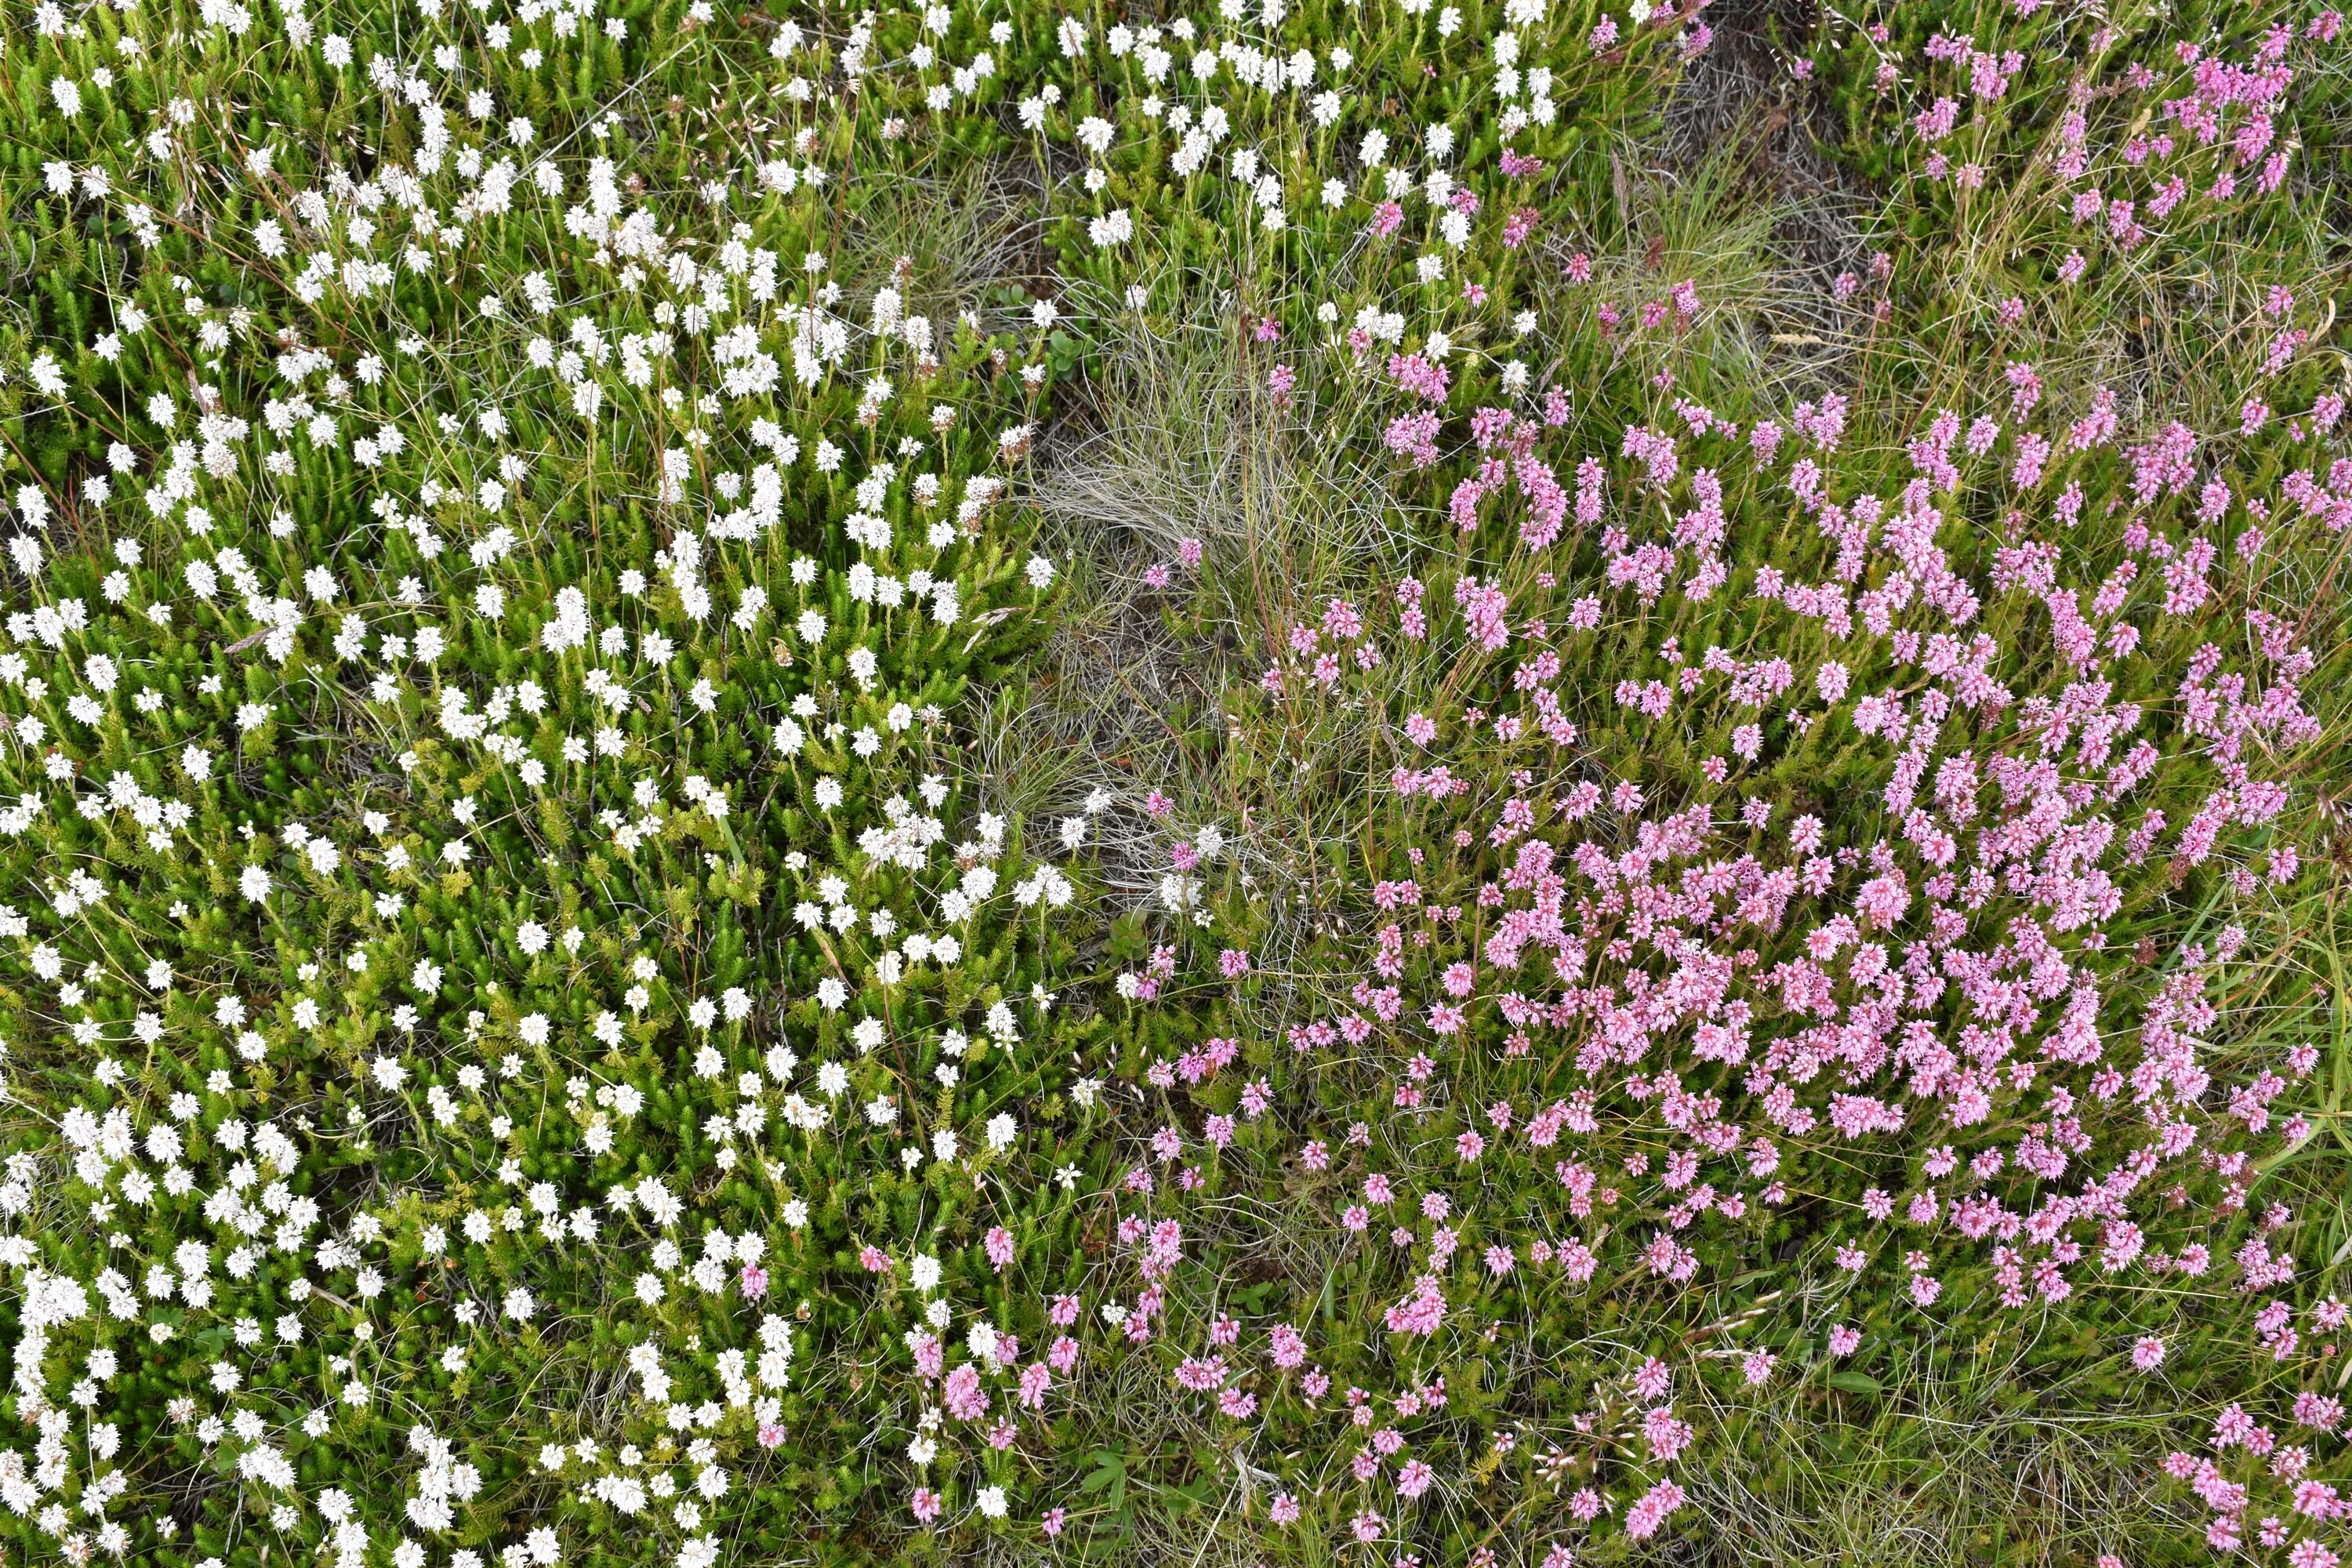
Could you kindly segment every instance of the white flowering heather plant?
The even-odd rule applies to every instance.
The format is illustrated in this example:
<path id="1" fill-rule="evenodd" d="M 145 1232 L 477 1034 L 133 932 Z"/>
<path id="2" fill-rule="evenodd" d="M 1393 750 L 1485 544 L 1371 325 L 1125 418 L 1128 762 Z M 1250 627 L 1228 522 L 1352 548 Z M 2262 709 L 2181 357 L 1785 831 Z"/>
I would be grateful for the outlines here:
<path id="1" fill-rule="evenodd" d="M 1045 1409 L 1087 1332 L 999 1276 L 1070 1226 L 1086 1130 L 1082 1105 L 1035 1092 L 1066 1034 L 1043 978 L 1071 877 L 970 800 L 949 717 L 965 689 L 1031 641 L 1054 567 L 1024 552 L 1014 491 L 1051 378 L 1034 322 L 982 300 L 926 314 L 910 260 L 849 289 L 827 255 L 862 241 L 844 200 L 911 115 L 926 137 L 986 133 L 1011 57 L 977 18 L 922 17 L 943 86 L 903 82 L 872 27 L 715 17 L 709 5 L 604 15 L 534 4 L 513 13 L 37 12 L 7 55 L 12 84 L 52 100 L 11 133 L 29 161 L 7 192 L 45 282 L 12 322 L 8 682 L 10 1154 L 5 1200 L 17 1447 L 1 1461 L 11 1524 L 40 1553 L 194 1563 L 324 1553 L 339 1563 L 715 1560 L 857 1512 L 869 1441 L 925 1447 L 907 1342 L 924 1333 Z M 712 76 L 756 91 L 706 149 L 677 94 Z"/>
<path id="2" fill-rule="evenodd" d="M 0 123 L 0 1526 L 26 1561 L 418 1568 L 953 1561 L 1472 1563 L 1770 1559 L 1752 1501 L 1810 1446 L 1890 1467 L 1948 1421 L 1918 1368 L 1957 1355 L 1979 1404 L 2105 1429 L 2121 1503 L 2087 1515 L 1953 1522 L 1937 1561 L 2340 1563 L 2347 1546 L 2342 964 L 2347 375 L 2335 336 L 2348 128 L 2341 18 L 2331 9 L 1917 5 L 1794 16 L 1571 0 L 1230 0 L 1197 9 L 457 0 L 7 5 Z M 1672 131 L 1736 77 L 1760 164 L 1798 128 L 1854 216 L 1824 264 L 1781 253 L 1769 288 L 1647 193 L 1730 177 Z M 1094 516 L 1074 473 L 1150 425 L 1132 366 L 1192 356 L 1215 406 L 1153 427 L 1176 447 L 1237 431 L 1248 470 L 1320 478 Z M 997 746 L 1072 705 L 1072 635 L 1108 584 L 1190 699 L 1121 699 L 1148 744 Z M 1343 550 L 1314 542 L 1317 509 L 1379 518 Z"/>

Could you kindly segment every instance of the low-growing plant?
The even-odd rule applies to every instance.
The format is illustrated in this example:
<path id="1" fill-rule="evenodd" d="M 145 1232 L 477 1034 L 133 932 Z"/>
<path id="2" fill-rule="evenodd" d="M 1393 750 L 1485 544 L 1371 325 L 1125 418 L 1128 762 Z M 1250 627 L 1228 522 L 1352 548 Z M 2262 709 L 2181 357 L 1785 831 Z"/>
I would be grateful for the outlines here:
<path id="1" fill-rule="evenodd" d="M 1710 18 L 1706 4 L 1223 2 L 1210 13 L 523 0 L 38 0 L 0 34 L 0 498 L 9 577 L 0 659 L 0 1521 L 27 1558 L 399 1568 L 812 1561 L 2133 1561 L 2226 1554 L 2332 1568 L 2343 1545 L 2344 1021 L 2346 379 L 2336 339 L 2346 103 L 2341 17 L 2317 7 L 1906 7 Z M 1826 229 L 1766 166 L 1795 126 L 1842 185 Z M 1740 28 L 1737 69 L 1702 70 L 1718 24 Z"/>

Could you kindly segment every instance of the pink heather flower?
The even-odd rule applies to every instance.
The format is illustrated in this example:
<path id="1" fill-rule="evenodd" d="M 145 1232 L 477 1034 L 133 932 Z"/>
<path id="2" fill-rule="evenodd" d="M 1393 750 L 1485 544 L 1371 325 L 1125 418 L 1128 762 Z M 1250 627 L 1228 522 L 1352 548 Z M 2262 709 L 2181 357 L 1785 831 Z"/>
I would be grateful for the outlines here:
<path id="1" fill-rule="evenodd" d="M 769 1423 L 761 1426 L 758 1431 L 758 1441 L 762 1448 L 772 1450 L 781 1446 L 785 1436 L 785 1429 L 780 1424 Z"/>
<path id="2" fill-rule="evenodd" d="M 2159 1337 L 2148 1336 L 2137 1340 L 2132 1347 L 2131 1358 L 2134 1367 L 2140 1372 L 2150 1372 L 2162 1363 L 2167 1354 L 2166 1342 Z"/>
<path id="3" fill-rule="evenodd" d="M 1636 1540 L 1645 1539 L 1656 1533 L 1667 1518 L 1682 1505 L 1685 1495 L 1682 1488 L 1669 1480 L 1660 1482 L 1634 1503 L 1625 1515 L 1624 1527 L 1627 1536 Z"/>
<path id="4" fill-rule="evenodd" d="M 768 1288 L 769 1279 L 767 1272 L 755 1264 L 748 1263 L 742 1266 L 739 1279 L 742 1293 L 748 1300 L 758 1300 L 763 1297 Z"/>
<path id="5" fill-rule="evenodd" d="M 1851 1356 L 1862 1343 L 1863 1336 L 1860 1331 L 1848 1325 L 1838 1325 L 1832 1328 L 1828 1337 L 1828 1349 L 1833 1357 L 1842 1359 Z"/>
<path id="6" fill-rule="evenodd" d="M 1433 403 L 1442 403 L 1447 395 L 1451 383 L 1451 374 L 1443 363 L 1433 363 L 1419 353 L 1391 355 L 1387 367 L 1390 377 L 1402 388 Z"/>
<path id="7" fill-rule="evenodd" d="M 977 1421 L 986 1414 L 987 1404 L 978 1371 L 970 1363 L 958 1366 L 949 1373 L 942 1386 L 942 1401 L 950 1415 L 963 1421 Z"/>
<path id="8" fill-rule="evenodd" d="M 1425 409 L 1413 414 L 1400 416 L 1391 422 L 1384 434 L 1384 441 L 1391 451 L 1409 459 L 1416 469 L 1433 466 L 1438 459 L 1436 438 L 1443 422 L 1433 410 Z"/>
<path id="9" fill-rule="evenodd" d="M 1423 1274 L 1416 1279 L 1412 1294 L 1404 1300 L 1387 1310 L 1384 1325 L 1390 1332 L 1408 1333 L 1425 1337 L 1434 1335 L 1445 1314 L 1446 1303 L 1435 1276 Z"/>
<path id="10" fill-rule="evenodd" d="M 1057 1507 L 1047 1510 L 1041 1521 L 1041 1529 L 1044 1534 L 1049 1538 L 1057 1537 L 1063 1531 L 1066 1525 L 1066 1511 L 1061 1508 Z"/>
<path id="11" fill-rule="evenodd" d="M 2294 1505 L 2296 1511 L 2315 1520 L 2326 1520 L 2341 1511 L 2342 1506 L 2336 1487 L 2316 1480 L 2304 1480 L 2295 1488 Z"/>
<path id="12" fill-rule="evenodd" d="M 1286 1527 L 1296 1522 L 1301 1516 L 1301 1507 L 1297 1498 L 1292 1493 L 1283 1492 L 1276 1495 L 1270 1505 L 1269 1517 L 1276 1525 Z"/>
<path id="13" fill-rule="evenodd" d="M 2306 1391 L 2298 1394 L 2294 1402 L 2293 1415 L 2297 1423 L 2312 1429 L 2326 1432 L 2333 1432 L 2343 1419 L 2342 1403 L 2336 1399 Z"/>
<path id="14" fill-rule="evenodd" d="M 1691 1441 L 1695 1434 L 1691 1425 L 1674 1416 L 1671 1407 L 1662 1405 L 1645 1412 L 1643 1425 L 1644 1434 L 1652 1460 L 1670 1464 Z"/>
<path id="15" fill-rule="evenodd" d="M 939 1494 L 926 1487 L 919 1487 L 912 1495 L 911 1510 L 918 1521 L 928 1524 L 938 1518 L 941 1510 L 942 1501 Z"/>
<path id="16" fill-rule="evenodd" d="M 1227 949 L 1221 952 L 1218 962 L 1221 973 L 1227 979 L 1237 979 L 1248 973 L 1251 966 L 1251 957 L 1245 950 Z"/>

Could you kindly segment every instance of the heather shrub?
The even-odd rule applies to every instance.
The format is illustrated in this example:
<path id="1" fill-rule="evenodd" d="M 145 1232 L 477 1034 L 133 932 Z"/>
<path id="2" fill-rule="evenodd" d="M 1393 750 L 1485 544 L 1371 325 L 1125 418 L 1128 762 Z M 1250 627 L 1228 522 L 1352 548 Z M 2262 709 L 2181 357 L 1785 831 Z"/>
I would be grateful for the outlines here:
<path id="1" fill-rule="evenodd" d="M 0 32 L 0 527 L 7 540 L 0 679 L 0 1521 L 28 1560 L 443 1565 L 916 1561 L 2259 1561 L 2326 1568 L 2345 1552 L 2343 1479 L 2342 564 L 2352 499 L 2336 320 L 2345 106 L 2340 17 L 2322 8 L 1909 7 L 1855 16 L 1575 4 L 1224 4 L 1193 12 L 366 0 L 41 4 Z M 1837 208 L 1776 181 L 1794 138 Z"/>

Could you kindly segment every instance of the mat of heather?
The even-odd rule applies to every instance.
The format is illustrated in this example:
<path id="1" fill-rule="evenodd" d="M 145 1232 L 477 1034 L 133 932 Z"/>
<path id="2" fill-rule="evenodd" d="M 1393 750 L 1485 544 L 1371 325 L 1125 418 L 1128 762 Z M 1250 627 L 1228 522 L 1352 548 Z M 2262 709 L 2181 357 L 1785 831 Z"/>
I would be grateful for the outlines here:
<path id="1" fill-rule="evenodd" d="M 756 1568 L 769 1564 L 2236 1564 L 2335 1568 L 2352 1556 L 2352 36 L 2324 4 L 1571 0 L 971 0 L 884 9 L 771 0 L 0 0 L 0 1561 L 191 1568 Z"/>

